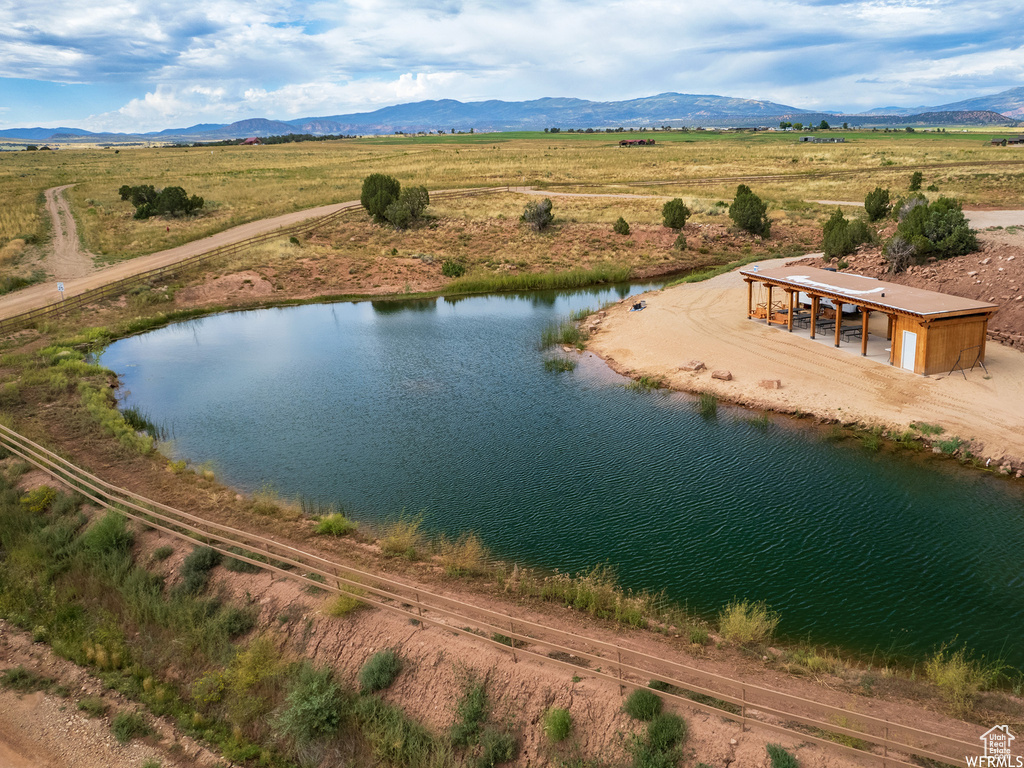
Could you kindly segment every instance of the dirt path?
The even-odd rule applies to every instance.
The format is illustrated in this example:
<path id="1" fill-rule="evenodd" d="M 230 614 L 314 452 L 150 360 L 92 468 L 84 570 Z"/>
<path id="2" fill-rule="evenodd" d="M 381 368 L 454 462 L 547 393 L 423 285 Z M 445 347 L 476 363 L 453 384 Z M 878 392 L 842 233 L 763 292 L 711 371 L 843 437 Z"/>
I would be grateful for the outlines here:
<path id="1" fill-rule="evenodd" d="M 86 276 L 94 269 L 93 255 L 81 249 L 77 230 L 77 226 L 65 193 L 72 185 L 66 185 L 45 190 L 46 208 L 51 218 L 53 237 L 51 247 L 43 263 L 43 267 L 56 281 L 65 281 Z"/>
<path id="2" fill-rule="evenodd" d="M 979 369 L 967 375 L 924 377 L 771 327 L 746 319 L 746 285 L 736 271 L 702 283 L 686 284 L 646 294 L 647 310 L 630 314 L 625 303 L 612 307 L 588 347 L 621 372 L 664 377 L 673 388 L 695 392 L 710 391 L 725 399 L 758 408 L 807 413 L 832 420 L 905 428 L 915 420 L 944 426 L 946 433 L 974 442 L 973 453 L 994 459 L 1011 458 L 1020 467 L 1024 452 L 1024 353 L 995 343 L 987 346 L 988 377 Z M 680 366 L 693 358 L 704 362 L 707 369 L 694 373 L 681 371 Z M 719 368 L 732 373 L 732 381 L 712 380 L 710 372 Z M 782 389 L 760 388 L 760 380 L 781 380 Z"/>
<path id="3" fill-rule="evenodd" d="M 277 229 L 324 216 L 361 205 L 357 200 L 308 209 L 244 224 L 180 246 L 133 259 L 71 279 L 65 280 L 65 297 L 69 298 L 88 290 L 159 267 L 174 264 L 187 258 L 207 252 L 221 246 L 228 245 Z M 0 297 L 0 319 L 9 317 L 54 303 L 61 300 L 54 281 L 34 286 Z"/>

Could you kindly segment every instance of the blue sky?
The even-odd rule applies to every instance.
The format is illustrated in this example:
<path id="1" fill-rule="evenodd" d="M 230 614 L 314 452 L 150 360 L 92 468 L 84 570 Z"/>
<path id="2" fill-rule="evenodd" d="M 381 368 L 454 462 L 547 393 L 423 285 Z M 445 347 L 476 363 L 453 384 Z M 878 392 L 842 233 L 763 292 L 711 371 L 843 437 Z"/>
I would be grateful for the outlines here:
<path id="1" fill-rule="evenodd" d="M 800 108 L 855 112 L 881 106 L 937 105 L 1024 85 L 1024 12 L 1017 3 L 991 0 L 878 0 L 874 2 L 837 2 L 833 0 L 736 0 L 696 3 L 673 0 L 521 0 L 509 1 L 333 0 L 329 2 L 194 0 L 8 0 L 0 5 L 0 128 L 72 126 L 91 130 L 144 131 L 258 117 L 285 119 L 369 111 L 393 104 L 437 98 L 522 100 L 561 95 L 609 102 L 672 91 L 770 100 Z"/>

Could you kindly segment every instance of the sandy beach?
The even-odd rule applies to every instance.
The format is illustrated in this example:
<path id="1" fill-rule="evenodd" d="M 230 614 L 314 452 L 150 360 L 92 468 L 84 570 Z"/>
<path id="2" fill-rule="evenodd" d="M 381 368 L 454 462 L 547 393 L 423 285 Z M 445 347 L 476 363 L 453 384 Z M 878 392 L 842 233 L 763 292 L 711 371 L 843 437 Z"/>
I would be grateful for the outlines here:
<path id="1" fill-rule="evenodd" d="M 799 412 L 838 422 L 904 429 L 916 421 L 944 427 L 943 437 L 956 436 L 970 442 L 970 451 L 998 465 L 1012 464 L 1015 472 L 1024 464 L 1024 353 L 990 341 L 986 352 L 987 373 L 979 367 L 965 374 L 921 376 L 887 364 L 885 354 L 861 358 L 859 343 L 835 348 L 830 338 L 809 339 L 806 331 L 789 331 L 746 318 L 747 287 L 737 270 L 700 283 L 685 284 L 645 294 L 646 309 L 630 313 L 632 299 L 609 308 L 587 346 L 622 374 L 662 377 L 671 388 L 692 392 L 712 392 L 722 399 L 751 407 L 789 413 Z M 884 318 L 876 318 L 869 330 L 884 339 Z M 693 359 L 704 363 L 705 369 L 693 372 L 679 369 Z M 730 382 L 712 378 L 712 371 L 729 371 Z M 762 381 L 781 381 L 779 389 L 764 388 Z"/>

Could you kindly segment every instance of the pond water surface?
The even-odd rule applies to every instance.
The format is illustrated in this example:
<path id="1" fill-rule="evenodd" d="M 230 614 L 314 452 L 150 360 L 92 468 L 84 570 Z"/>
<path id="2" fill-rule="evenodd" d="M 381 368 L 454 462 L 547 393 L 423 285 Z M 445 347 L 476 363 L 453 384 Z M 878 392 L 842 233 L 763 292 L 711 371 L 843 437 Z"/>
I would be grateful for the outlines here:
<path id="1" fill-rule="evenodd" d="M 875 650 L 922 654 L 949 640 L 1024 667 L 1024 492 L 1015 485 L 944 462 L 863 449 L 856 440 L 833 445 L 781 418 L 760 429 L 743 410 L 720 408 L 717 418 L 702 419 L 689 395 L 631 391 L 599 360 L 585 357 L 571 374 L 546 372 L 538 343 L 543 328 L 576 308 L 596 307 L 629 294 L 629 289 L 394 303 L 325 304 L 225 314 L 168 327 L 112 344 L 101 361 L 119 374 L 129 394 L 125 401 L 173 431 L 175 455 L 212 464 L 220 480 L 250 491 L 270 486 L 283 496 L 339 503 L 354 518 L 376 522 L 402 513 L 424 514 L 426 526 L 436 532 L 476 531 L 496 555 L 523 563 L 573 571 L 606 562 L 614 564 L 624 586 L 659 591 L 707 616 L 735 597 L 766 601 L 782 614 L 781 632 L 870 653 Z"/>

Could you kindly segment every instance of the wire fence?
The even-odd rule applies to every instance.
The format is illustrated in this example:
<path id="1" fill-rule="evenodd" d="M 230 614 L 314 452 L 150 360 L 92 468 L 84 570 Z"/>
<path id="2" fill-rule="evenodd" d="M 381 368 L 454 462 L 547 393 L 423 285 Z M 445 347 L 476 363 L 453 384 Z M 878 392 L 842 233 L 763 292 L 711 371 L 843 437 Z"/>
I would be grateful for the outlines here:
<path id="1" fill-rule="evenodd" d="M 784 734 L 887 767 L 919 768 L 923 761 L 967 767 L 967 757 L 981 756 L 981 745 L 919 728 L 913 723 L 892 721 L 846 706 L 836 706 L 715 673 L 673 659 L 656 656 L 620 641 L 613 642 L 578 631 L 569 632 L 542 622 L 434 592 L 423 586 L 353 567 L 279 541 L 225 525 L 167 506 L 106 482 L 7 427 L 0 424 L 0 444 L 11 453 L 32 464 L 101 507 L 119 511 L 130 518 L 193 544 L 202 543 L 229 557 L 244 561 L 280 576 L 416 620 L 422 626 L 436 626 L 512 653 L 514 660 L 529 658 L 617 684 L 621 691 L 648 686 L 649 681 L 658 680 L 672 688 L 654 691 L 663 698 L 751 727 Z"/>

